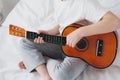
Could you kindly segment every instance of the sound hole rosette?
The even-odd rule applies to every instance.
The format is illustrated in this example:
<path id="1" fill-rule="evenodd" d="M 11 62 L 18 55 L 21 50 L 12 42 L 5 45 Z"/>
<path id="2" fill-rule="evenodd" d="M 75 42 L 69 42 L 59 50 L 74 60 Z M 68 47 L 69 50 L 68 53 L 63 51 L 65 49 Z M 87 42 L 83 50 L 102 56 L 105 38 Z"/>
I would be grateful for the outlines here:
<path id="1" fill-rule="evenodd" d="M 89 43 L 87 39 L 85 38 L 82 39 L 76 44 L 75 49 L 78 51 L 86 51 L 88 49 Z"/>

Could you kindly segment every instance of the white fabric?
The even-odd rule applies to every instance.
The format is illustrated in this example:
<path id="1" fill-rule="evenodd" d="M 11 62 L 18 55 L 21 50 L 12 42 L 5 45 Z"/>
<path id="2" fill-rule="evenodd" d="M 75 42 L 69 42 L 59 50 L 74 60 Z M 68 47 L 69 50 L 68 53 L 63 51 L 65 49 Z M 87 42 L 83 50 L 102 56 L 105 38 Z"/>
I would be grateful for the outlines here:
<path id="1" fill-rule="evenodd" d="M 110 10 L 119 17 L 120 17 L 119 11 L 120 7 L 120 0 L 115 1 L 113 0 L 108 0 L 110 1 L 104 0 L 98 0 L 101 5 L 106 8 Z"/>
<path id="2" fill-rule="evenodd" d="M 70 24 L 75 22 L 81 19 L 86 19 L 94 23 L 99 21 L 102 16 L 106 13 L 107 13 L 107 10 L 106 9 L 101 7 L 101 6 L 98 2 L 98 1 L 91 2 L 90 0 L 65 0 L 67 1 L 56 0 L 55 3 L 55 19 L 57 19 L 56 22 L 57 22 L 61 25 L 60 34 L 64 29 L 64 28 Z"/>
<path id="3" fill-rule="evenodd" d="M 114 1 L 116 0 L 108 0 L 110 1 L 104 0 L 98 0 L 104 7 L 108 8 L 112 8 L 120 4 L 120 0 Z"/>
<path id="4" fill-rule="evenodd" d="M 3 24 L 7 26 L 9 26 L 9 24 L 19 25 L 20 26 L 26 29 L 27 30 L 36 31 L 40 29 L 46 29 L 46 28 L 48 29 L 54 27 L 53 25 L 57 25 L 56 24 L 53 19 L 52 16 L 53 16 L 52 13 L 54 9 L 53 8 L 53 1 L 49 0 L 43 1 L 45 0 L 35 0 L 37 1 L 32 0 L 28 1 L 29 0 L 21 0 L 13 10 L 8 16 L 6 20 Z"/>
<path id="5" fill-rule="evenodd" d="M 36 23 L 34 22 L 39 19 L 35 18 L 39 16 L 36 16 L 36 12 L 35 14 L 33 13 L 29 14 L 29 9 L 26 2 L 21 1 L 14 9 L 9 15 L 3 25 L 6 25 L 2 27 L 0 27 L 0 65 L 1 63 L 0 70 L 0 80 L 40 80 L 40 76 L 36 73 L 28 73 L 24 71 L 19 70 L 18 66 L 18 62 L 22 59 L 21 58 L 16 48 L 17 42 L 20 39 L 18 38 L 9 36 L 8 33 L 8 25 L 11 24 L 20 25 L 18 26 L 24 27 L 31 30 L 30 26 L 37 26 L 41 23 L 40 22 Z M 110 80 L 120 80 L 120 75 L 119 77 L 120 71 L 120 67 L 117 65 L 112 65 L 112 66 L 104 70 L 99 70 L 92 67 L 87 68 L 84 72 L 83 75 L 78 78 L 78 80 L 105 80 L 103 79 Z M 106 2 L 106 4 L 101 4 L 104 6 L 106 5 L 107 7 L 105 8 L 108 8 L 113 11 L 116 15 L 120 17 L 120 4 L 119 0 L 117 0 L 113 2 L 113 0 L 111 2 L 113 4 L 107 4 L 109 3 L 108 2 L 108 0 L 105 0 Z M 43 26 L 46 26 L 52 22 L 53 24 L 54 25 L 57 23 L 51 21 L 54 19 L 47 19 L 44 21 L 49 22 L 49 23 Z M 31 1 L 34 3 L 34 0 L 27 0 L 25 1 L 31 2 L 31 6 L 33 6 Z M 120 58 L 118 55 L 116 60 L 118 60 L 117 63 L 119 63 L 120 62 L 119 58 Z M 23 7 L 26 10 L 28 11 L 24 12 Z M 114 5 L 116 5 L 117 6 L 113 6 L 114 3 Z M 22 9 L 22 12 L 18 12 L 21 11 Z M 105 1 L 104 0 L 100 0 L 103 1 Z M 36 30 L 36 29 L 37 28 L 33 29 Z M 119 47 L 118 50 L 120 50 Z M 41 25 L 40 28 L 42 27 Z M 120 30 L 119 33 L 120 35 Z M 51 1 L 53 0 L 49 0 Z M 44 4 L 46 4 L 45 2 Z M 51 14 L 50 16 L 52 16 Z M 41 10 L 42 12 L 42 9 Z M 44 13 L 43 14 L 44 16 Z M 51 26 L 52 28 L 52 25 Z M 109 1 L 110 2 L 110 0 Z"/>

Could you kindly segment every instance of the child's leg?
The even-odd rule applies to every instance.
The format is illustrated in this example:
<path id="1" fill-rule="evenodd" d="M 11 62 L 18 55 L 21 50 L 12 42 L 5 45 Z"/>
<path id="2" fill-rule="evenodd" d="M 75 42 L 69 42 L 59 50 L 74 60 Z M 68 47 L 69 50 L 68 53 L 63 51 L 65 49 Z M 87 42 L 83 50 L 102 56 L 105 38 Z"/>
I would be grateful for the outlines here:
<path id="1" fill-rule="evenodd" d="M 25 65 L 27 71 L 31 72 L 32 71 L 35 69 L 36 69 L 42 77 L 42 75 L 45 76 L 47 75 L 48 77 L 46 66 L 45 68 L 45 63 L 46 63 L 44 59 L 43 55 L 48 56 L 54 58 L 60 58 L 63 56 L 57 51 L 61 51 L 58 49 L 61 49 L 60 46 L 49 44 L 35 44 L 34 42 L 24 39 L 22 41 L 21 39 L 20 46 L 20 52 L 22 56 L 23 61 Z M 46 79 L 49 80 L 51 79 Z"/>
<path id="2" fill-rule="evenodd" d="M 77 58 L 66 57 L 63 61 L 53 59 L 49 59 L 47 63 L 47 65 L 48 71 L 53 80 L 75 80 L 84 70 L 87 66 L 87 64 L 81 60 Z"/>
<path id="3" fill-rule="evenodd" d="M 52 80 L 52 79 L 49 74 L 45 64 L 41 64 L 40 66 L 36 67 L 36 70 L 44 80 Z"/>

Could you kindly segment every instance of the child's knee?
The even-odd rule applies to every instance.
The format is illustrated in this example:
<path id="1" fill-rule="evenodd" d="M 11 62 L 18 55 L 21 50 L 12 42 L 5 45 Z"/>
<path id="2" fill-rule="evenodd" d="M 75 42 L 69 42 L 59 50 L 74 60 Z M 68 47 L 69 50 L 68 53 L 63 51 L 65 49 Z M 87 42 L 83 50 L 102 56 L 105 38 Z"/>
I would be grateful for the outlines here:
<path id="1" fill-rule="evenodd" d="M 61 68 L 59 68 L 61 67 L 57 65 L 60 64 L 60 61 L 52 59 L 49 59 L 47 63 L 47 68 L 49 73 L 53 80 L 71 80 L 67 78 L 69 77 L 66 70 Z"/>

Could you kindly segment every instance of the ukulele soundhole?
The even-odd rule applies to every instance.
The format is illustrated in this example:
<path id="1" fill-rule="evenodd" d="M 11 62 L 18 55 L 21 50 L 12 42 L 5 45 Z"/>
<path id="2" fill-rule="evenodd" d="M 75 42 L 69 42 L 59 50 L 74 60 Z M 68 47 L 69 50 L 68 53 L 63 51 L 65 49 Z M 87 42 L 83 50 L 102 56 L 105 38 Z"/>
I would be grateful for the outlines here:
<path id="1" fill-rule="evenodd" d="M 87 39 L 83 38 L 85 39 L 82 39 L 77 43 L 75 48 L 79 51 L 85 51 L 88 47 L 88 43 Z"/>

